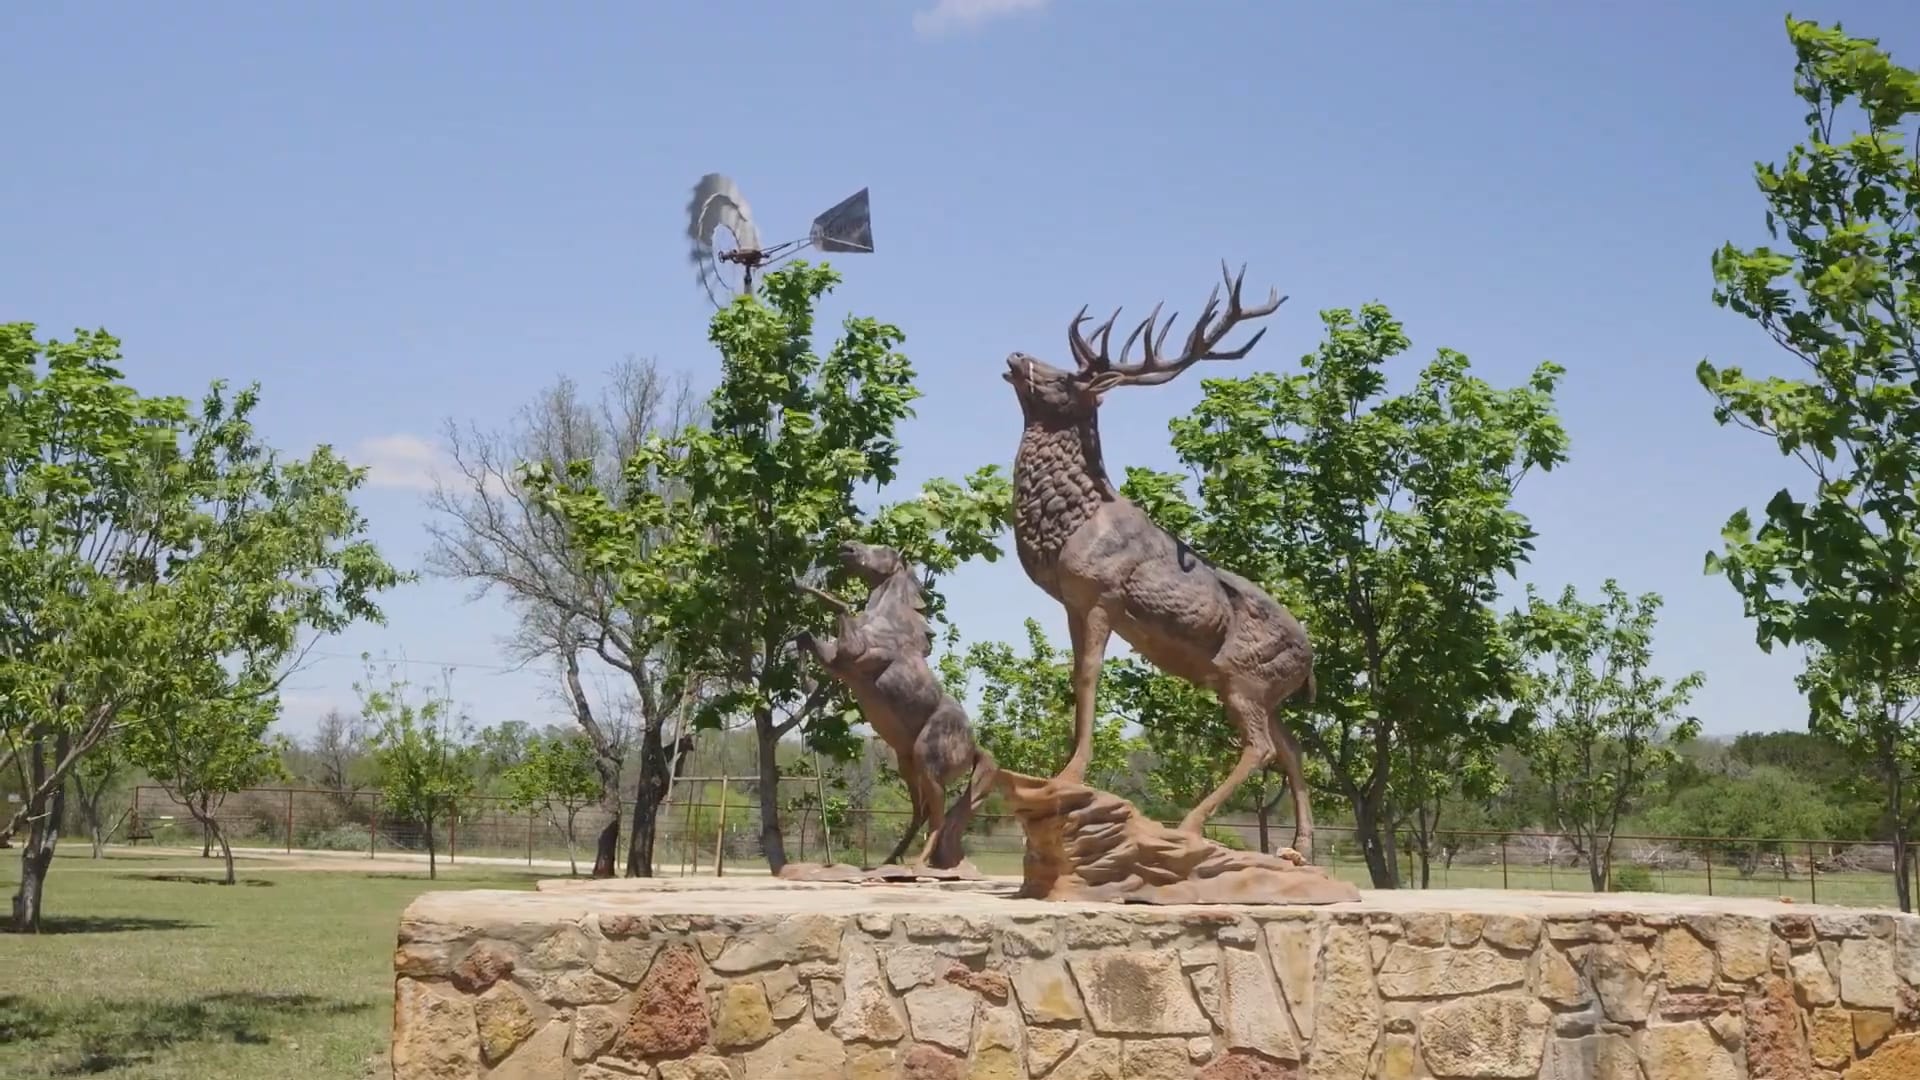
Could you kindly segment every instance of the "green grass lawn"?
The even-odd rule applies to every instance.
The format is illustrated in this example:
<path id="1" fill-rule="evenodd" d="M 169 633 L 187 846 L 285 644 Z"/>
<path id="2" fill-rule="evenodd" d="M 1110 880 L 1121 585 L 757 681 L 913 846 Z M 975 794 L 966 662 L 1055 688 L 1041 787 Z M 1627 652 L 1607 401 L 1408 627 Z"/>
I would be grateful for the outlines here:
<path id="1" fill-rule="evenodd" d="M 274 869 L 268 862 L 241 862 L 239 887 L 224 887 L 203 878 L 217 873 L 217 860 L 147 858 L 121 852 L 95 863 L 78 844 L 58 856 L 46 890 L 47 932 L 35 937 L 0 933 L 0 1077 L 23 1079 L 53 1077 L 351 1080 L 382 1074 L 392 1008 L 391 956 L 399 913 L 414 896 L 433 888 L 530 888 L 534 877 L 500 868 L 444 870 L 438 882 L 426 881 L 425 868 L 405 874 L 367 873 L 350 864 L 335 872 Z M 19 852 L 0 851 L 0 891 L 11 897 L 19 876 Z"/>

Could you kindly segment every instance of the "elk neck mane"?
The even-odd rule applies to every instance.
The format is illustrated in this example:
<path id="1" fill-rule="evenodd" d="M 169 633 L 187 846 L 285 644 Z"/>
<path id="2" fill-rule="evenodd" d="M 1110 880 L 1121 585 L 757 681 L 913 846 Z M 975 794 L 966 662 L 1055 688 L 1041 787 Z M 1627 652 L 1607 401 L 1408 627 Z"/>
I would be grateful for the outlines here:
<path id="1" fill-rule="evenodd" d="M 1072 422 L 1030 417 L 1024 428 L 1015 461 L 1013 481 L 1016 541 L 1034 555 L 1050 560 L 1078 528 L 1095 515 L 1103 504 L 1120 498 L 1104 466 L 1097 411 Z"/>

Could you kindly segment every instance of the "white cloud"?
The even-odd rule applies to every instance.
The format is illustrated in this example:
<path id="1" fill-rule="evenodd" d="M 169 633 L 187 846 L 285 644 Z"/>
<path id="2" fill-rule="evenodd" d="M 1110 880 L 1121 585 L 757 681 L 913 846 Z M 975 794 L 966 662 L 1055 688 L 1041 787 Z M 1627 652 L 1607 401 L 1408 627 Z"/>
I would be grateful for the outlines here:
<path id="1" fill-rule="evenodd" d="M 952 32 L 972 30 L 989 21 L 1044 8 L 1049 0 L 937 0 L 932 7 L 914 14 L 913 25 L 916 32 L 923 37 L 938 37 Z"/>
<path id="2" fill-rule="evenodd" d="M 399 433 L 366 438 L 357 443 L 350 457 L 352 463 L 369 468 L 368 485 L 375 488 L 421 491 L 432 491 L 445 459 L 439 447 L 434 442 L 409 434 Z"/>

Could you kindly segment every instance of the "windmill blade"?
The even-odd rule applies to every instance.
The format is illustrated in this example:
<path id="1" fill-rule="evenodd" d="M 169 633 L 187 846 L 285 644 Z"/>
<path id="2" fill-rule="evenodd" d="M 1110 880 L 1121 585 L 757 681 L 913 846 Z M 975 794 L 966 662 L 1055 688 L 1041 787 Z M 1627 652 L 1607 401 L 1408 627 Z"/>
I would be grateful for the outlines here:
<path id="1" fill-rule="evenodd" d="M 736 250 L 758 250 L 760 242 L 748 205 L 736 184 L 723 174 L 711 173 L 702 177 L 694 186 L 688 209 L 689 261 L 695 265 L 699 279 L 716 306 L 725 306 L 739 288 L 722 275 L 714 243 L 724 229 Z"/>
<path id="2" fill-rule="evenodd" d="M 872 253 L 873 245 L 868 188 L 862 188 L 858 192 L 821 214 L 813 221 L 809 237 L 812 246 L 823 252 Z"/>
<path id="3" fill-rule="evenodd" d="M 735 183 L 723 174 L 713 173 L 702 177 L 694 188 L 688 208 L 689 218 L 688 234 L 693 246 L 692 254 L 695 259 L 705 259 L 712 250 L 717 232 L 724 228 L 731 236 L 733 242 L 739 249 L 756 249 L 760 245 L 757 229 L 752 220 L 749 206 Z"/>

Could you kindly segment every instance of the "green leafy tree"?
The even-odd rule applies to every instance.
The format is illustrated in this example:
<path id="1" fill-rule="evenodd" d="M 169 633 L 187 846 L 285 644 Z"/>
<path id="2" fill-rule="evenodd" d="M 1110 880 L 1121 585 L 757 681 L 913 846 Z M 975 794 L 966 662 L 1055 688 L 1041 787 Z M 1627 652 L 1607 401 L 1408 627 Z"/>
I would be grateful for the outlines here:
<path id="1" fill-rule="evenodd" d="M 1662 833 L 1699 838 L 1689 844 L 1711 861 L 1733 856 L 1742 874 L 1754 875 L 1769 855 L 1778 858 L 1783 877 L 1791 874 L 1786 840 L 1820 840 L 1828 837 L 1833 813 L 1815 786 L 1778 768 L 1763 766 L 1749 770 L 1712 775 L 1680 791 L 1648 814 L 1649 824 Z"/>
<path id="2" fill-rule="evenodd" d="M 1650 672 L 1653 633 L 1662 599 L 1653 592 L 1631 598 L 1614 579 L 1606 580 L 1599 603 L 1583 601 L 1570 585 L 1555 602 L 1544 599 L 1529 585 L 1524 619 L 1542 647 L 1536 684 L 1541 725 L 1527 745 L 1534 771 L 1544 786 L 1554 827 L 1572 837 L 1586 857 L 1593 890 L 1604 891 L 1619 824 L 1660 784 L 1678 756 L 1675 748 L 1698 735 L 1699 720 L 1681 713 L 1704 679 L 1697 671 L 1672 682 Z"/>
<path id="3" fill-rule="evenodd" d="M 1457 733 L 1437 732 L 1433 736 L 1404 743 L 1392 761 L 1389 785 L 1397 813 L 1396 824 L 1405 827 L 1419 871 L 1419 888 L 1431 886 L 1432 865 L 1437 858 L 1448 863 L 1460 840 L 1448 826 L 1456 824 L 1464 808 L 1492 803 L 1504 793 L 1508 780 L 1501 770 L 1484 732 L 1503 730 L 1497 705 L 1482 706 L 1488 718 Z"/>
<path id="4" fill-rule="evenodd" d="M 1502 391 L 1471 375 L 1466 356 L 1443 348 L 1406 393 L 1388 395 L 1385 364 L 1410 344 L 1386 307 L 1323 311 L 1328 340 L 1302 361 L 1303 372 L 1207 380 L 1197 409 L 1172 423 L 1175 453 L 1198 478 L 1195 502 L 1179 476 L 1130 469 L 1124 493 L 1213 561 L 1259 582 L 1303 618 L 1314 646 L 1317 699 L 1301 734 L 1350 805 L 1371 878 L 1378 888 L 1400 884 L 1396 847 L 1389 835 L 1411 806 L 1392 783 L 1397 759 L 1412 749 L 1442 745 L 1494 747 L 1515 739 L 1520 722 L 1512 711 L 1485 707 L 1511 695 L 1522 658 L 1493 609 L 1500 585 L 1531 552 L 1534 532 L 1511 504 L 1516 487 L 1531 469 L 1550 469 L 1566 457 L 1566 437 L 1552 407 L 1561 368 L 1543 363 L 1525 385 Z"/>
<path id="5" fill-rule="evenodd" d="M 715 730 L 733 718 L 749 718 L 757 742 L 761 844 L 774 869 L 786 864 L 778 791 L 780 740 L 798 732 L 811 748 L 843 758 L 853 752 L 849 710 L 838 684 L 811 671 L 792 642 L 801 631 L 828 632 L 828 611 L 793 587 L 794 579 L 836 578 L 839 545 L 849 539 L 892 544 L 930 579 L 973 557 L 997 557 L 994 539 L 1007 519 L 1008 484 L 996 468 L 981 469 L 961 484 L 936 482 L 917 498 L 868 516 L 858 502 L 864 490 L 893 482 L 899 451 L 895 430 L 918 395 L 899 329 L 867 317 L 849 317 L 826 355 L 814 351 L 815 311 L 838 277 L 830 268 L 796 261 L 768 274 L 759 294 L 741 297 L 713 318 L 709 336 L 722 354 L 722 378 L 708 404 L 708 420 L 647 441 L 627 462 L 624 498 L 615 500 L 593 483 L 591 466 L 575 462 L 564 478 L 537 464 L 525 472 L 525 483 L 566 526 L 590 567 L 612 576 L 621 603 L 649 614 L 648 631 L 680 660 L 680 683 L 701 680 L 696 726 Z"/>
<path id="6" fill-rule="evenodd" d="M 578 877 L 576 823 L 578 812 L 602 800 L 602 785 L 595 763 L 595 746 L 583 736 L 554 735 L 523 738 L 514 764 L 508 766 L 501 774 L 512 805 L 521 812 L 542 812 L 553 827 L 561 833 L 567 845 L 571 873 Z M 497 750 L 501 741 L 496 733 L 494 744 Z"/>
<path id="7" fill-rule="evenodd" d="M 429 856 L 430 878 L 437 878 L 437 850 L 436 825 L 456 817 L 460 803 L 472 793 L 479 750 L 466 738 L 466 721 L 452 699 L 450 686 L 416 704 L 408 683 L 389 670 L 382 686 L 376 686 L 371 668 L 365 680 L 354 685 L 360 697 L 362 713 L 377 727 L 372 750 L 386 817 L 420 827 Z"/>
<path id="8" fill-rule="evenodd" d="M 282 763 L 285 741 L 268 737 L 268 730 L 278 712 L 278 702 L 269 692 L 245 693 L 218 685 L 202 703 L 190 703 L 168 715 L 134 727 L 126 737 L 128 756 L 175 801 L 186 807 L 222 855 L 225 885 L 237 884 L 231 843 L 216 814 L 229 794 L 286 776 Z"/>
<path id="9" fill-rule="evenodd" d="M 91 857 L 96 860 L 103 858 L 107 836 L 110 830 L 107 820 L 109 800 L 124 801 L 129 765 L 119 740 L 109 739 L 81 760 L 70 773 L 72 788 L 86 822 L 91 845 Z"/>
<path id="10" fill-rule="evenodd" d="M 123 381 L 119 342 L 104 332 L 78 332 L 72 342 L 38 341 L 32 324 L 0 324 L 0 554 L 0 741 L 16 754 L 24 802 L 0 827 L 0 837 L 27 829 L 12 916 L 15 929 L 36 929 L 71 774 L 107 741 L 208 710 L 192 722 L 234 721 L 268 705 L 310 634 L 334 632 L 359 619 L 380 619 L 374 596 L 403 579 L 364 537 L 365 525 L 349 498 L 364 477 L 323 446 L 301 460 L 282 461 L 260 442 L 250 420 L 259 395 L 253 387 L 231 395 L 217 382 L 197 406 L 177 397 L 144 397 Z"/>
<path id="11" fill-rule="evenodd" d="M 1806 138 L 1779 163 L 1755 167 L 1770 236 L 1785 235 L 1787 249 L 1723 247 L 1714 255 L 1715 302 L 1755 321 L 1790 359 L 1793 376 L 1757 376 L 1702 360 L 1697 377 L 1713 396 L 1715 420 L 1760 433 L 1806 468 L 1812 491 L 1779 490 L 1757 516 L 1743 507 L 1723 529 L 1723 548 L 1707 557 L 1708 571 L 1721 573 L 1742 597 L 1762 648 L 1791 643 L 1818 653 L 1822 659 L 1803 681 L 1815 729 L 1848 733 L 1844 740 L 1883 783 L 1898 865 L 1908 865 L 1908 779 L 1900 761 L 1914 757 L 1916 688 L 1920 686 L 1920 581 L 1915 572 L 1920 516 L 1920 233 L 1920 160 L 1901 129 L 1920 113 L 1920 73 L 1898 65 L 1872 40 L 1790 17 L 1785 25 L 1796 55 L 1794 89 L 1805 105 Z M 1898 896 L 1902 911 L 1914 908 L 1904 872 Z"/>
<path id="12" fill-rule="evenodd" d="M 1049 641 L 1037 620 L 1026 619 L 1027 653 L 1023 657 L 1001 642 L 975 642 L 961 652 L 944 653 L 938 664 L 944 682 L 957 699 L 974 702 L 970 709 L 976 738 L 1002 768 L 1035 776 L 1053 776 L 1065 763 L 1073 747 L 1073 714 L 1072 661 Z M 1103 698 L 1094 731 L 1094 755 L 1089 769 L 1090 785 L 1109 788 L 1126 772 L 1129 746 L 1121 719 L 1110 714 L 1112 691 L 1102 679 Z"/>

